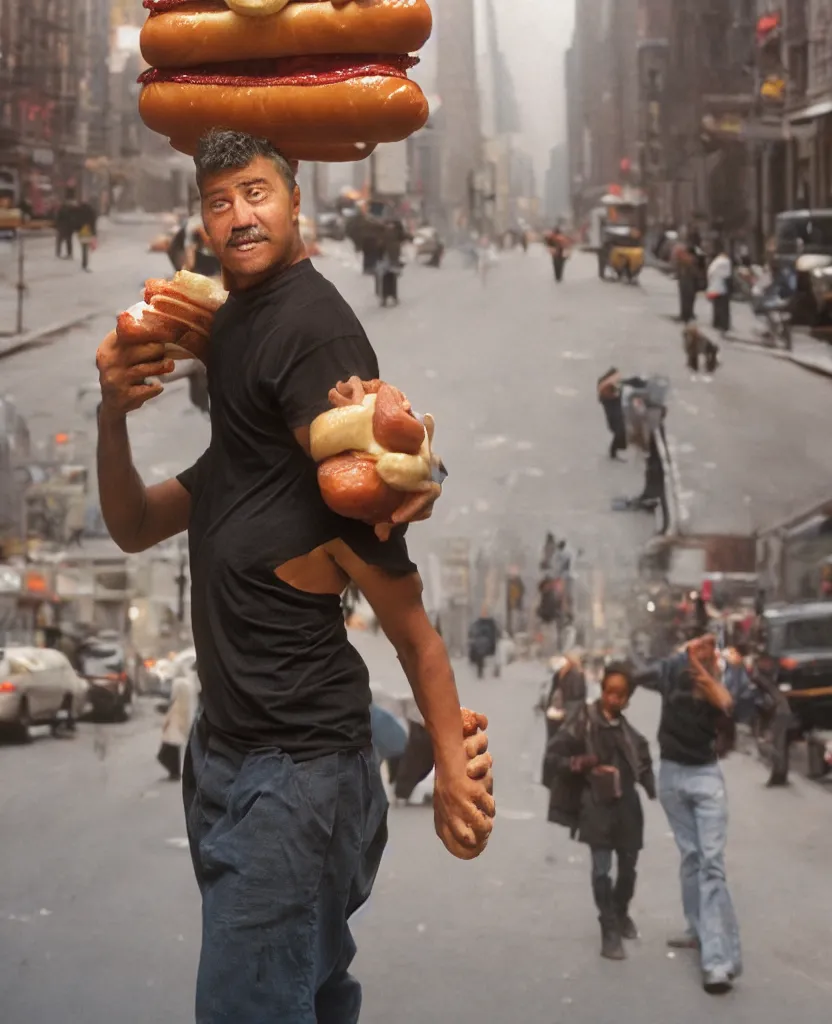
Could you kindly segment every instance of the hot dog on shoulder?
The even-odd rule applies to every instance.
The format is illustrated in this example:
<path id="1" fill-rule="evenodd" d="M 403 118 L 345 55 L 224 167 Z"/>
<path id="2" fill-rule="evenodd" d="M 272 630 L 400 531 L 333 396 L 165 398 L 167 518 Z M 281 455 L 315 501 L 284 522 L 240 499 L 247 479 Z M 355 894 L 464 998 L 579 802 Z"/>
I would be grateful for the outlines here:
<path id="1" fill-rule="evenodd" d="M 330 399 L 336 407 L 315 418 L 310 429 L 310 446 L 313 459 L 319 464 L 318 481 L 325 504 L 338 514 L 374 525 L 390 523 L 393 516 L 413 499 L 431 488 L 434 458 L 432 453 L 433 419 L 427 416 L 424 423 L 415 416 L 407 399 L 399 390 L 381 381 L 360 382 L 356 379 L 331 392 Z"/>

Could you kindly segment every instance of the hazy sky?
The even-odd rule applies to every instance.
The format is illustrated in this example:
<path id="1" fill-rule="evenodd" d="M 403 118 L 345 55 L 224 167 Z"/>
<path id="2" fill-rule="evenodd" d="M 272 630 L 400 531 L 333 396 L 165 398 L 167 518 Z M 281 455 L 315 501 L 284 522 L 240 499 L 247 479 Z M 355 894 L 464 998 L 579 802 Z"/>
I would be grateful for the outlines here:
<path id="1" fill-rule="evenodd" d="M 548 161 L 548 152 L 552 145 L 565 138 L 565 100 L 563 56 L 571 41 L 575 0 L 496 0 L 497 15 L 501 46 L 506 56 L 513 76 L 524 127 L 523 145 L 535 158 L 538 175 L 542 174 Z M 542 180 L 538 176 L 538 188 L 542 188 Z"/>
<path id="2" fill-rule="evenodd" d="M 548 152 L 553 145 L 565 138 L 564 54 L 571 41 L 575 0 L 495 0 L 501 45 L 512 73 L 524 128 L 521 145 L 534 156 L 538 179 L 538 189 L 542 188 L 542 177 L 548 162 Z M 423 65 L 414 75 L 429 92 L 434 86 L 436 54 L 436 35 L 422 53 Z M 475 0 L 479 14 L 477 42 L 479 53 L 487 52 L 482 0 Z M 447 0 L 429 0 L 434 10 Z"/>

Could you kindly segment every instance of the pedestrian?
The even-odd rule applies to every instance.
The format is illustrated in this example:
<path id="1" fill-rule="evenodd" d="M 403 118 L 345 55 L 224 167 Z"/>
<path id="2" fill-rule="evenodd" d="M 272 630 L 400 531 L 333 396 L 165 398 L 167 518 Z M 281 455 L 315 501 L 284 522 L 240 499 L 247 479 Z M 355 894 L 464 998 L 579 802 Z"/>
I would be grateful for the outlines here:
<path id="1" fill-rule="evenodd" d="M 550 790 L 549 821 L 569 827 L 572 836 L 590 847 L 592 891 L 599 914 L 602 936 L 601 957 L 618 961 L 627 958 L 622 939 L 635 940 L 639 933 L 629 909 L 635 893 L 637 861 L 644 844 L 644 818 L 637 787 L 641 784 L 651 801 L 657 794 L 648 741 L 633 727 L 624 715 L 634 688 L 628 667 L 612 662 L 603 673 L 600 698 L 591 705 L 585 703 L 567 719 L 546 750 L 552 766 L 553 781 Z M 612 873 L 614 857 L 617 863 L 617 877 L 613 884 Z"/>
<path id="2" fill-rule="evenodd" d="M 362 989 L 348 971 L 356 950 L 348 921 L 370 894 L 386 841 L 387 801 L 371 745 L 369 672 L 348 639 L 339 596 L 350 579 L 357 584 L 391 638 L 420 705 L 435 754 L 434 820 L 437 834 L 454 855 L 471 860 L 486 844 L 495 814 L 486 734 L 463 738 L 459 700 L 448 655 L 423 610 L 420 579 L 400 527 L 387 531 L 335 516 L 323 502 L 309 450 L 309 425 L 330 406 L 329 393 L 339 381 L 379 378 L 376 355 L 352 310 L 307 257 L 299 229 L 300 199 L 293 168 L 268 141 L 225 129 L 211 131 L 198 143 L 195 165 L 206 231 L 231 295 L 214 322 L 208 360 L 211 419 L 211 444 L 194 466 L 170 480 L 145 489 L 131 456 L 125 416 L 159 394 L 162 386 L 143 382 L 172 369 L 160 344 L 121 346 L 112 332 L 97 352 L 103 395 L 99 413 L 98 469 L 102 514 L 120 548 L 137 553 L 187 529 L 189 533 L 193 637 L 200 669 L 203 710 L 195 723 L 183 768 L 184 803 L 193 863 L 203 900 L 203 937 L 196 993 L 196 1021 L 259 1024 L 266 1019 L 304 1024 L 325 1021 L 353 1024 L 358 1020 Z M 426 493 L 415 518 L 427 518 L 442 488 L 437 483 Z"/>
<path id="3" fill-rule="evenodd" d="M 568 654 L 553 660 L 553 675 L 545 705 L 547 747 L 568 716 L 587 703 L 587 683 L 580 652 L 573 651 Z"/>
<path id="4" fill-rule="evenodd" d="M 698 234 L 683 227 L 671 254 L 671 263 L 677 278 L 680 306 L 679 320 L 685 325 L 695 319 L 695 305 L 700 276 L 698 250 Z"/>
<path id="5" fill-rule="evenodd" d="M 609 457 L 613 460 L 617 460 L 620 452 L 626 450 L 627 446 L 626 430 L 622 400 L 622 388 L 623 382 L 617 368 L 612 367 L 597 380 L 597 394 L 604 411 L 608 427 L 612 436 L 609 452 Z"/>
<path id="6" fill-rule="evenodd" d="M 658 692 L 663 700 L 658 738 L 660 747 L 659 798 L 671 826 L 681 858 L 680 872 L 683 908 L 687 924 L 686 934 L 668 940 L 672 948 L 699 950 L 704 989 L 713 995 L 728 992 L 742 970 L 739 928 L 726 880 L 725 851 L 727 840 L 728 809 L 725 782 L 719 763 L 721 738 L 728 732 L 733 701 L 726 687 L 713 677 L 716 670 L 715 638 L 708 635 L 689 642 L 682 651 L 636 674 L 637 685 Z"/>
<path id="7" fill-rule="evenodd" d="M 84 272 L 92 272 L 89 265 L 90 253 L 95 250 L 97 243 L 97 215 L 92 205 L 85 200 L 77 206 L 76 217 L 76 227 L 81 247 L 82 261 L 81 265 Z"/>
<path id="8" fill-rule="evenodd" d="M 546 237 L 546 244 L 552 260 L 555 279 L 558 284 L 562 281 L 565 264 L 568 257 L 569 240 L 563 231 L 559 221 L 552 231 Z"/>
<path id="9" fill-rule="evenodd" d="M 483 606 L 479 617 L 470 625 L 468 633 L 468 645 L 469 661 L 476 668 L 478 678 L 482 679 L 484 674 L 486 661 L 491 658 L 496 658 L 500 632 L 500 628 L 487 606 Z M 499 677 L 500 671 L 500 662 L 495 660 L 494 675 Z"/>
<path id="10" fill-rule="evenodd" d="M 770 788 L 783 787 L 789 785 L 790 745 L 796 722 L 787 696 L 780 689 L 777 683 L 778 662 L 771 655 L 764 653 L 757 657 L 751 673 L 751 682 L 759 691 L 761 698 L 758 716 L 761 732 L 768 732 L 770 737 L 771 771 L 766 785 Z"/>
<path id="11" fill-rule="evenodd" d="M 196 667 L 191 670 L 181 670 L 174 679 L 171 686 L 171 700 L 163 722 L 161 742 L 156 758 L 168 773 L 169 781 L 181 781 L 182 751 L 187 745 L 193 723 L 196 716 L 199 697 L 198 677 Z"/>
<path id="12" fill-rule="evenodd" d="M 719 332 L 724 339 L 731 329 L 731 294 L 732 264 L 724 243 L 721 239 L 716 242 L 716 255 L 707 267 L 707 297 L 711 301 L 713 310 L 712 327 Z"/>
<path id="13" fill-rule="evenodd" d="M 402 243 L 398 226 L 393 222 L 387 222 L 384 227 L 381 239 L 381 250 L 380 257 L 376 265 L 376 292 L 383 307 L 387 306 L 389 299 L 395 307 L 399 304 L 398 291 L 398 281 L 402 266 Z"/>
<path id="14" fill-rule="evenodd" d="M 72 199 L 66 198 L 58 208 L 55 219 L 56 237 L 56 258 L 73 259 L 73 237 L 76 229 L 77 205 Z"/>

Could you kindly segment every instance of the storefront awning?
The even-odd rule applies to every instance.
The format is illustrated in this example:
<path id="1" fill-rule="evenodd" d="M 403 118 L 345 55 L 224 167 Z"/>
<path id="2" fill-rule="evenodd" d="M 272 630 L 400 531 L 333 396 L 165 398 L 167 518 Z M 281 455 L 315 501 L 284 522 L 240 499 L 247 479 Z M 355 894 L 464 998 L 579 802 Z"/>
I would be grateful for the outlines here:
<path id="1" fill-rule="evenodd" d="M 832 113 L 832 98 L 827 100 L 821 101 L 793 113 L 789 115 L 789 121 L 793 124 L 799 124 L 808 122 L 825 116 Z"/>

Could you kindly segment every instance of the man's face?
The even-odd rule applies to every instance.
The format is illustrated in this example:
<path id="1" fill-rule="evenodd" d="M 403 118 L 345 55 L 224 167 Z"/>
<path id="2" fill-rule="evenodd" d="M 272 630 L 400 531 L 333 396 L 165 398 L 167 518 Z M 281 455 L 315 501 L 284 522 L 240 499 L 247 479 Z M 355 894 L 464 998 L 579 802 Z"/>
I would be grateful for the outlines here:
<path id="1" fill-rule="evenodd" d="M 304 254 L 298 226 L 300 195 L 297 186 L 291 194 L 274 163 L 266 157 L 257 157 L 245 168 L 220 172 L 207 178 L 202 184 L 202 217 L 211 245 L 225 270 L 231 275 L 235 289 L 244 289 L 258 283 L 275 270 L 289 266 Z"/>

